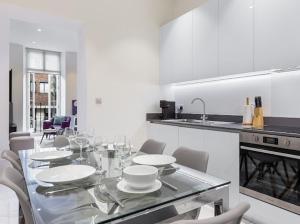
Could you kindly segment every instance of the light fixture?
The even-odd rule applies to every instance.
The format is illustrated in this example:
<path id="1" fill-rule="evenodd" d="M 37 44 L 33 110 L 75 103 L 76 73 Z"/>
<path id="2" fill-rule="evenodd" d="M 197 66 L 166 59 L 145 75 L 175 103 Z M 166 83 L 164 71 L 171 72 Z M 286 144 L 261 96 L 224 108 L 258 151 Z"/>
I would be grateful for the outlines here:
<path id="1" fill-rule="evenodd" d="M 37 42 L 36 41 L 32 41 L 32 44 L 36 44 Z"/>
<path id="2" fill-rule="evenodd" d="M 42 29 L 40 28 L 37 29 L 38 32 L 42 32 Z"/>

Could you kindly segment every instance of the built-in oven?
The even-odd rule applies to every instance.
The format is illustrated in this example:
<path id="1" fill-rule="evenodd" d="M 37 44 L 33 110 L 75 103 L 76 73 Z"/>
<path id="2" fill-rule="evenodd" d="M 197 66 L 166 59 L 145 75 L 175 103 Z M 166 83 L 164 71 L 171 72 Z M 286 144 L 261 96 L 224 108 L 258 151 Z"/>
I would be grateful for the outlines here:
<path id="1" fill-rule="evenodd" d="M 240 193 L 244 194 L 300 215 L 300 138 L 264 134 L 247 132 L 241 132 L 240 137 Z"/>

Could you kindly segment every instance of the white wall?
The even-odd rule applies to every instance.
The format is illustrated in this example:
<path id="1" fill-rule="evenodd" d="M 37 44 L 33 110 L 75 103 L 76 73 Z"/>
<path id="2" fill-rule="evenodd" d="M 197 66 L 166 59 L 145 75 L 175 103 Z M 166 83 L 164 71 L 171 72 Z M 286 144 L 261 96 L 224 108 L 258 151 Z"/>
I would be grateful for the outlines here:
<path id="1" fill-rule="evenodd" d="M 1 32 L 0 39 L 0 94 L 0 103 L 2 110 L 1 108 L 0 125 L 0 150 L 7 149 L 8 149 L 8 142 L 9 114 L 9 84 L 8 86 L 9 80 L 9 44 L 9 33 L 7 32 Z M 5 18 L 7 18 L 4 11 L 0 9 L 0 30 L 4 30 L 8 31 L 9 29 L 9 21 Z"/>
<path id="2" fill-rule="evenodd" d="M 22 132 L 23 128 L 23 79 L 24 73 L 23 68 L 24 70 L 23 57 L 23 46 L 18 44 L 11 43 L 9 46 L 9 61 L 10 69 L 12 69 L 12 91 L 13 113 L 13 121 L 17 126 L 17 130 Z"/>
<path id="3" fill-rule="evenodd" d="M 242 115 L 243 107 L 246 97 L 251 97 L 252 101 L 255 96 L 262 96 L 264 111 L 266 116 L 291 117 L 300 117 L 300 105 L 298 97 L 300 93 L 299 85 L 300 81 L 300 71 L 293 71 L 295 72 L 275 73 L 271 75 L 250 77 L 202 83 L 177 86 L 173 86 L 171 91 L 173 92 L 176 103 L 184 106 L 184 112 L 189 113 L 202 113 L 202 108 L 201 104 L 190 104 L 191 100 L 196 97 L 201 97 L 206 101 L 207 113 L 212 114 Z"/>
<path id="4" fill-rule="evenodd" d="M 75 52 L 66 52 L 66 98 L 66 115 L 71 115 L 72 113 L 72 100 L 77 99 L 77 53 Z"/>

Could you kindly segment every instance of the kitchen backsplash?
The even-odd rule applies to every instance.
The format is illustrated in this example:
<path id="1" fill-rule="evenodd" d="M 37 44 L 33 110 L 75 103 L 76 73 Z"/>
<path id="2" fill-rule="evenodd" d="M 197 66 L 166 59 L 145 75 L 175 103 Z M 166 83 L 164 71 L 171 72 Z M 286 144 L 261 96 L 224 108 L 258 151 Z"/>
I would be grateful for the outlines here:
<path id="1" fill-rule="evenodd" d="M 242 115 L 244 102 L 246 97 L 250 97 L 252 104 L 255 96 L 261 96 L 263 103 L 265 116 L 272 117 L 281 117 L 300 118 L 300 90 L 299 86 L 300 82 L 300 71 L 292 71 L 294 72 L 276 73 L 270 75 L 249 77 L 225 80 L 216 81 L 204 83 L 198 83 L 182 85 L 175 85 L 169 88 L 170 93 L 168 93 L 176 102 L 177 105 L 183 105 L 184 109 L 184 113 L 202 113 L 202 105 L 196 103 L 192 105 L 191 100 L 196 97 L 202 97 L 206 102 L 206 110 L 208 114 L 235 115 Z"/>

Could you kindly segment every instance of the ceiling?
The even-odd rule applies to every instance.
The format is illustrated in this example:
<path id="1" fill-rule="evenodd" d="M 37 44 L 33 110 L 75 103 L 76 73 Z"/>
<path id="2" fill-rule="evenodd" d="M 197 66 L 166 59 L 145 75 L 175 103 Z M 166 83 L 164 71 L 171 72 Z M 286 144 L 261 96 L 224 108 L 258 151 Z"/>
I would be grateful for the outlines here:
<path id="1" fill-rule="evenodd" d="M 11 20 L 10 25 L 10 42 L 20 44 L 26 47 L 33 48 L 63 52 L 70 51 L 78 51 L 78 34 L 73 30 L 68 30 L 64 28 L 49 26 L 48 24 L 47 26 L 39 24 L 35 24 L 17 20 Z"/>

